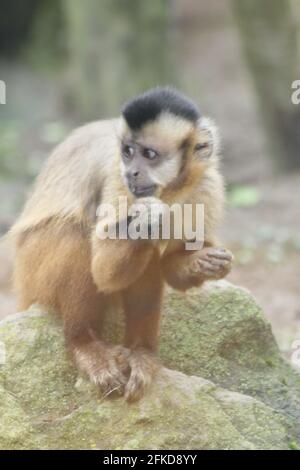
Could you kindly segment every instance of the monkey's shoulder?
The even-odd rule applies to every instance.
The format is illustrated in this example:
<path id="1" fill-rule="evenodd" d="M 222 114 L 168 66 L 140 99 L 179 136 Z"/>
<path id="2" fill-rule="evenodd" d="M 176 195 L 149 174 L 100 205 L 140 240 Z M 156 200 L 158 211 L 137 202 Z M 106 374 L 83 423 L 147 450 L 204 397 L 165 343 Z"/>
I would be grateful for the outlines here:
<path id="1" fill-rule="evenodd" d="M 78 152 L 80 153 L 82 158 L 83 157 L 93 150 L 98 149 L 98 156 L 105 150 L 111 149 L 113 152 L 117 148 L 119 140 L 118 136 L 120 131 L 121 121 L 119 118 L 114 119 L 101 120 L 88 123 L 78 127 L 71 131 L 66 137 L 54 150 L 50 158 L 54 159 L 57 158 L 63 158 L 66 156 L 70 157 Z"/>
<path id="2" fill-rule="evenodd" d="M 207 170 L 201 179 L 198 183 L 193 189 L 190 193 L 186 202 L 187 203 L 189 202 L 193 204 L 202 203 L 209 203 L 213 200 L 223 200 L 225 190 L 224 183 L 224 179 L 218 168 L 213 166 Z"/>

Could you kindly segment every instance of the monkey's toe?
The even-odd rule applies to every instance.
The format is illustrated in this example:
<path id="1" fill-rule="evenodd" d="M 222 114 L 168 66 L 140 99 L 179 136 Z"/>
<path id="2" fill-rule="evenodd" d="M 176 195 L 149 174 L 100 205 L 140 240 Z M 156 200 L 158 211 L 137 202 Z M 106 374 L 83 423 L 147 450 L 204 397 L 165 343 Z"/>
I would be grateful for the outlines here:
<path id="1" fill-rule="evenodd" d="M 107 369 L 103 369 L 105 370 L 98 371 L 98 373 L 92 377 L 93 383 L 99 387 L 104 396 L 107 396 L 115 393 L 119 395 L 123 395 L 124 391 L 124 387 L 126 382 L 126 378 L 119 370 Z"/>
<path id="2" fill-rule="evenodd" d="M 129 350 L 120 346 L 116 346 L 114 347 L 107 347 L 106 352 L 97 358 L 93 358 L 87 371 L 91 382 L 95 384 L 100 389 L 104 396 L 110 395 L 113 393 L 120 395 L 124 394 L 125 383 L 127 383 L 130 369 L 128 360 L 129 354 Z"/>
<path id="3" fill-rule="evenodd" d="M 151 384 L 156 373 L 159 367 L 158 360 L 151 354 L 143 350 L 137 351 L 133 351 L 129 359 L 131 371 L 129 379 L 125 387 L 125 399 L 129 402 L 133 402 L 141 399 Z"/>
<path id="4" fill-rule="evenodd" d="M 148 374 L 142 371 L 136 371 L 131 374 L 130 378 L 125 388 L 125 400 L 128 402 L 132 402 L 137 401 L 142 398 L 152 381 L 152 377 Z"/>

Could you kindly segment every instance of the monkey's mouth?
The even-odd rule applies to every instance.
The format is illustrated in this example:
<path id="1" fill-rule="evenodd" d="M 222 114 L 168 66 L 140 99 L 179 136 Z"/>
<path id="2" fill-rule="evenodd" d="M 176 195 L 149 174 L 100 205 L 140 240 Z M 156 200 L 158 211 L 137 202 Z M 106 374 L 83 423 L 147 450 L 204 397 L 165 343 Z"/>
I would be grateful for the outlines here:
<path id="1" fill-rule="evenodd" d="M 153 195 L 156 189 L 157 189 L 157 185 L 155 184 L 151 185 L 142 187 L 136 187 L 132 186 L 131 185 L 130 190 L 134 196 L 138 197 L 142 197 L 149 196 Z"/>

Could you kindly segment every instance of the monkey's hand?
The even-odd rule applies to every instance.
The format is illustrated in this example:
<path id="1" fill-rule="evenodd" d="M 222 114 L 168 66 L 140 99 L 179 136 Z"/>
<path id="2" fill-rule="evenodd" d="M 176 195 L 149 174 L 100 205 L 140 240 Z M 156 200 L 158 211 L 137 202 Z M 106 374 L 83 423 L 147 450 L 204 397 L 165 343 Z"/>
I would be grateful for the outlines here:
<path id="1" fill-rule="evenodd" d="M 139 227 L 139 233 L 141 233 L 143 238 L 151 239 L 153 241 L 158 240 L 160 237 L 161 228 L 163 219 L 166 213 L 167 209 L 166 205 L 159 199 L 155 197 L 145 197 L 143 198 L 139 198 L 129 209 L 128 213 L 131 219 L 131 224 L 133 224 L 130 229 L 129 225 L 129 236 L 132 236 L 137 226 Z"/>
<path id="2" fill-rule="evenodd" d="M 225 277 L 231 269 L 231 265 L 233 258 L 232 254 L 227 249 L 209 247 L 192 253 L 182 252 L 170 254 L 164 259 L 162 261 L 162 270 L 165 278 L 169 285 L 176 289 L 184 291 L 190 288 L 199 286 L 206 280 L 219 279 Z"/>
<path id="3" fill-rule="evenodd" d="M 205 279 L 219 279 L 224 277 L 230 272 L 233 259 L 232 253 L 228 250 L 221 248 L 208 247 L 198 251 L 191 255 L 189 262 L 186 267 L 188 274 L 192 276 L 199 276 Z"/>

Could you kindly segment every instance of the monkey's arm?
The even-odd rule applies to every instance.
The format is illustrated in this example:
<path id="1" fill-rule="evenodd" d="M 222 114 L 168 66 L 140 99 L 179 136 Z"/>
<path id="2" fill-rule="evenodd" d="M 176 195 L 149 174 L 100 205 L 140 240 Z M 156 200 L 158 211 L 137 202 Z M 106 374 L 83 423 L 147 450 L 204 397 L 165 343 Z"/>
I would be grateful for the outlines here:
<path id="1" fill-rule="evenodd" d="M 231 269 L 232 255 L 228 250 L 221 248 L 205 247 L 201 250 L 193 251 L 184 251 L 184 250 L 166 255 L 166 257 L 161 260 L 162 271 L 165 279 L 170 286 L 176 289 L 184 291 L 192 287 L 200 286 L 205 280 L 211 279 L 219 279 L 225 277 Z"/>
<path id="2" fill-rule="evenodd" d="M 116 239 L 99 239 L 95 233 L 92 240 L 92 258 L 91 269 L 93 278 L 100 292 L 109 293 L 122 290 L 128 287 L 138 279 L 144 271 L 150 260 L 153 255 L 154 250 L 154 246 L 146 240 Z"/>
<path id="3" fill-rule="evenodd" d="M 204 205 L 204 216 L 205 240 L 203 249 L 195 251 L 191 251 L 185 250 L 184 244 L 177 246 L 177 250 L 166 254 L 161 260 L 161 264 L 164 277 L 168 284 L 176 289 L 184 291 L 192 287 L 200 286 L 205 280 L 212 279 L 220 279 L 227 275 L 231 268 L 231 264 L 233 257 L 229 251 L 220 247 L 215 235 L 222 216 L 224 201 L 224 188 L 222 176 L 216 168 L 212 167 L 206 171 L 206 174 L 194 195 L 193 199 L 193 203 L 200 203 Z"/>
<path id="4" fill-rule="evenodd" d="M 141 277 L 153 256 L 157 246 L 157 240 L 137 238 L 139 239 L 130 238 L 130 233 L 127 232 L 127 239 L 113 238 L 101 238 L 95 228 L 92 240 L 92 274 L 95 282 L 100 292 L 109 293 L 122 290 L 132 285 L 135 281 Z M 116 226 L 117 232 L 125 224 L 127 231 L 130 225 L 136 219 L 142 231 L 147 230 L 160 224 L 161 215 L 164 211 L 164 207 L 159 199 L 152 197 L 139 198 L 139 203 L 144 205 L 147 210 L 140 214 L 130 215 L 130 209 L 127 218 L 121 218 Z M 108 218 L 103 221 L 109 234 L 109 227 L 115 227 L 115 221 Z M 154 212 L 149 212 L 154 203 L 156 208 Z M 151 213 L 151 220 L 148 218 Z"/>

